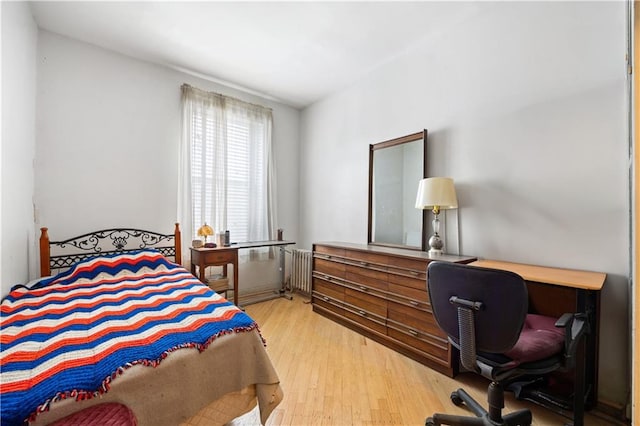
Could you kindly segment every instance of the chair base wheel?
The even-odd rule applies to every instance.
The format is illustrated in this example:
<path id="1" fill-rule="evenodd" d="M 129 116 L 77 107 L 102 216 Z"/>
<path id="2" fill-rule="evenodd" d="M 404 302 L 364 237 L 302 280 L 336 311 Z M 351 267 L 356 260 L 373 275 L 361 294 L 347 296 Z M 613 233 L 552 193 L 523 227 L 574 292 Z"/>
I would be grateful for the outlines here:
<path id="1" fill-rule="evenodd" d="M 464 403 L 463 399 L 461 398 L 457 392 L 452 392 L 450 396 L 450 398 L 454 405 L 458 406 L 459 407 L 463 405 Z"/>
<path id="2" fill-rule="evenodd" d="M 453 403 L 457 406 L 464 406 L 476 416 L 468 416 L 439 413 L 434 414 L 426 419 L 425 426 L 453 425 L 460 426 L 531 426 L 532 422 L 532 415 L 530 410 L 526 409 L 522 409 L 508 414 L 502 415 L 502 408 L 504 403 L 502 386 L 494 382 L 489 386 L 488 395 L 488 400 L 491 408 L 489 412 L 479 404 L 463 389 L 459 389 L 451 393 L 450 398 Z"/>

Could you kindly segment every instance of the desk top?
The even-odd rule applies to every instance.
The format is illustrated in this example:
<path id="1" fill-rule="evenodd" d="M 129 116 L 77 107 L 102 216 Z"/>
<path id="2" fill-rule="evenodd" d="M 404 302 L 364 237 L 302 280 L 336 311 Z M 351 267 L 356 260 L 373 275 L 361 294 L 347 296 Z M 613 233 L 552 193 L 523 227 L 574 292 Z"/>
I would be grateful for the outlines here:
<path id="1" fill-rule="evenodd" d="M 197 248 L 191 247 L 192 250 L 202 251 L 213 250 L 230 250 L 245 249 L 262 247 L 277 246 L 282 246 L 296 244 L 296 243 L 292 241 L 270 240 L 265 241 L 245 242 L 233 243 L 228 246 L 219 246 L 212 248 L 201 247 Z"/>
<path id="2" fill-rule="evenodd" d="M 334 247 L 340 249 L 351 249 L 366 252 L 380 254 L 390 254 L 396 256 L 400 256 L 412 259 L 420 259 L 425 260 L 467 263 L 477 259 L 477 257 L 459 255 L 447 254 L 434 255 L 427 252 L 416 249 L 409 249 L 405 248 L 353 243 L 345 242 L 318 242 L 313 245 Z"/>
<path id="3" fill-rule="evenodd" d="M 506 270 L 516 273 L 524 278 L 525 280 L 582 289 L 600 291 L 602 288 L 607 275 L 603 273 L 577 270 L 555 268 L 490 260 L 478 260 L 469 265 L 482 267 Z"/>
<path id="4" fill-rule="evenodd" d="M 232 243 L 230 247 L 236 247 L 240 249 L 252 248 L 274 246 L 280 246 L 297 244 L 293 241 L 275 240 L 267 240 L 265 241 L 244 242 Z"/>

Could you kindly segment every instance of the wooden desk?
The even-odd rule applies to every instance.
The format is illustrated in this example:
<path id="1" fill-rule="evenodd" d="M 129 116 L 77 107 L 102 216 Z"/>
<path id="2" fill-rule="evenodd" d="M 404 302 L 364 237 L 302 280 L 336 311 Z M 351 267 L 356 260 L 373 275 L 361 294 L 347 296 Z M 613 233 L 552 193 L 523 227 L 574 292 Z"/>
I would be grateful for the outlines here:
<path id="1" fill-rule="evenodd" d="M 233 303 L 239 307 L 238 298 L 238 246 L 231 246 L 229 247 L 205 248 L 190 248 L 191 254 L 191 272 L 194 276 L 198 276 L 203 283 L 207 283 L 205 275 L 206 266 L 223 266 L 223 275 L 227 276 L 227 264 L 233 264 Z M 196 275 L 196 265 L 198 268 L 198 275 Z"/>
<path id="2" fill-rule="evenodd" d="M 556 317 L 560 316 L 564 313 L 586 313 L 589 326 L 589 331 L 581 346 L 578 350 L 573 380 L 576 394 L 584 394 L 584 408 L 589 409 L 595 407 L 597 401 L 599 316 L 600 308 L 600 292 L 604 284 L 606 277 L 604 273 L 546 267 L 506 262 L 490 260 L 480 260 L 470 264 L 476 266 L 506 270 L 516 273 L 525 279 L 529 294 L 529 312 Z M 579 379 L 581 368 L 584 372 L 584 380 Z M 583 384 L 585 386 L 582 393 L 577 387 Z M 573 422 L 577 426 L 582 422 Z M 578 397 L 577 404 L 581 402 Z M 576 410 L 581 407 L 574 406 Z"/>

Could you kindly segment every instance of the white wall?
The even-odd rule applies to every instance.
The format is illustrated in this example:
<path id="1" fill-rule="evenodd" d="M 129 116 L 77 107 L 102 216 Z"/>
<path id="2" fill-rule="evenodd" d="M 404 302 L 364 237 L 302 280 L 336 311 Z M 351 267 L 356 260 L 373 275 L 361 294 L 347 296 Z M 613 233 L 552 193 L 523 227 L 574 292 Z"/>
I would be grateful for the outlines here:
<path id="1" fill-rule="evenodd" d="M 4 2 L 0 3 L 2 19 L 2 133 L 1 156 L 1 256 L 0 290 L 3 297 L 13 285 L 26 282 L 29 278 L 29 259 L 34 260 L 34 233 L 32 199 L 34 190 L 34 174 L 33 163 L 35 152 L 36 69 L 37 28 L 33 20 L 27 2 Z"/>
<path id="2" fill-rule="evenodd" d="M 599 397 L 625 405 L 629 385 L 628 308 L 629 243 L 628 162 L 625 98 L 625 2 L 499 2 L 479 5 L 476 15 L 466 17 L 433 40 L 417 41 L 414 48 L 361 79 L 357 84 L 305 109 L 302 114 L 301 187 L 315 189 L 300 193 L 302 245 L 308 247 L 315 241 L 367 242 L 368 144 L 428 129 L 428 169 L 431 176 L 449 176 L 455 179 L 459 202 L 460 253 L 484 258 L 605 272 L 609 275 L 602 294 L 600 340 Z"/>
<path id="3" fill-rule="evenodd" d="M 183 83 L 235 97 L 272 108 L 274 117 L 273 142 L 276 152 L 278 204 L 278 226 L 285 229 L 285 238 L 295 240 L 298 232 L 298 215 L 297 184 L 298 164 L 299 110 L 254 96 L 164 67 L 151 64 L 45 31 L 40 31 L 38 49 L 38 99 L 35 198 L 37 213 L 37 226 L 47 226 L 52 240 L 63 239 L 94 230 L 115 227 L 128 227 L 171 232 L 176 219 L 177 203 L 178 161 L 181 116 L 180 87 Z M 278 281 L 277 266 L 260 264 L 240 269 L 241 294 L 262 286 L 271 287 Z M 183 235 L 184 244 L 190 245 L 191 236 Z"/>

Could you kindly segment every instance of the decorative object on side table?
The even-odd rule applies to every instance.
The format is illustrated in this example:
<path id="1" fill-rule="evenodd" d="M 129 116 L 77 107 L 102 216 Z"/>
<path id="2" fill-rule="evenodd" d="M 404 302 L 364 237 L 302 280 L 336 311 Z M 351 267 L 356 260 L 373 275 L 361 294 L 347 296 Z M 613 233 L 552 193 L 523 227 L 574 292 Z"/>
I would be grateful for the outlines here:
<path id="1" fill-rule="evenodd" d="M 207 241 L 207 237 L 213 235 L 214 235 L 214 231 L 212 227 L 206 224 L 206 222 L 205 221 L 204 225 L 199 228 L 197 232 L 197 235 L 201 237 L 204 236 L 204 240 L 205 246 L 206 248 Z"/>
<path id="2" fill-rule="evenodd" d="M 430 237 L 429 242 L 430 249 L 428 254 L 439 255 L 443 254 L 443 242 L 439 235 L 440 229 L 439 212 L 444 209 L 454 209 L 458 207 L 456 194 L 453 179 L 446 177 L 432 177 L 420 180 L 415 207 L 419 209 L 432 209 L 434 216 L 433 224 L 434 234 Z"/>

